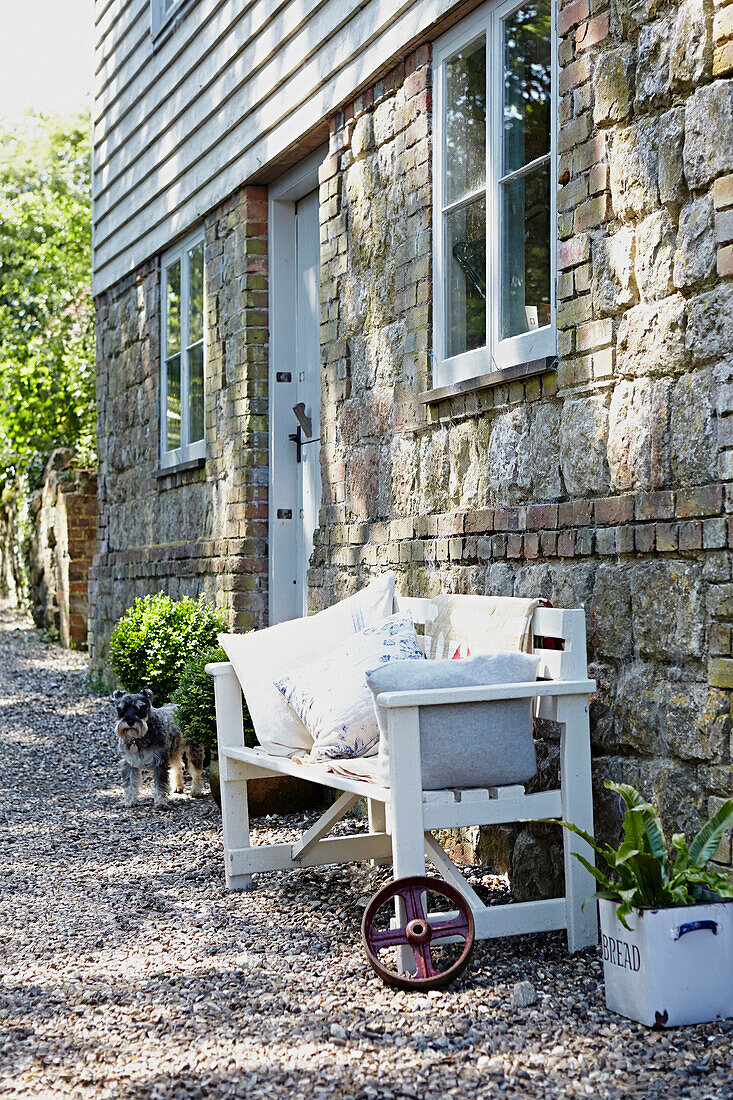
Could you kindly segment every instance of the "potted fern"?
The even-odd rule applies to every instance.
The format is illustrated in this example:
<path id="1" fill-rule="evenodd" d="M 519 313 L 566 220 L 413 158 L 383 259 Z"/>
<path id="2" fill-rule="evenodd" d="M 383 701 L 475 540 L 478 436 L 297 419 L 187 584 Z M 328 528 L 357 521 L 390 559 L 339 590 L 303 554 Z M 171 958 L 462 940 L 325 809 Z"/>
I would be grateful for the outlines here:
<path id="1" fill-rule="evenodd" d="M 726 831 L 733 825 L 733 799 L 725 802 L 688 845 L 683 834 L 675 834 L 669 851 L 658 813 L 633 786 L 608 782 L 604 786 L 618 793 L 625 806 L 622 841 L 618 848 L 598 845 L 590 835 L 570 822 L 563 825 L 587 841 L 606 866 L 606 870 L 595 867 L 580 855 L 576 856 L 601 885 L 594 897 L 599 899 L 606 1000 L 608 1009 L 648 1025 L 665 1026 L 699 1023 L 733 1016 L 733 884 L 723 873 L 705 869 Z"/>

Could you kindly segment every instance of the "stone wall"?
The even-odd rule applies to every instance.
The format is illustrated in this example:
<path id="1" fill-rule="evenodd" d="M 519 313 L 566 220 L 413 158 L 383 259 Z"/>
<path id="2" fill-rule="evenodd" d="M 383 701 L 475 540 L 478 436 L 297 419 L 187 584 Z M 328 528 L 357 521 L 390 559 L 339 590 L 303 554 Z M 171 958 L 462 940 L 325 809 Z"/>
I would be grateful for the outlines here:
<path id="1" fill-rule="evenodd" d="M 23 601 L 23 566 L 18 538 L 18 505 L 23 499 L 17 489 L 6 485 L 0 492 L 0 599 L 6 600 L 11 606 L 19 606 Z"/>
<path id="2" fill-rule="evenodd" d="M 163 473 L 158 469 L 160 428 L 160 266 L 153 261 L 99 297 L 96 304 L 98 325 L 99 549 L 91 574 L 90 593 L 93 626 L 90 647 L 94 670 L 104 674 L 108 641 L 112 626 L 137 595 L 161 591 L 174 596 L 203 594 L 229 613 L 230 626 L 244 630 L 267 623 L 267 499 L 268 471 L 267 412 L 267 198 L 265 190 L 248 186 L 225 202 L 205 218 L 206 311 L 206 460 L 204 466 Z"/>
<path id="3" fill-rule="evenodd" d="M 74 453 L 65 447 L 52 452 L 45 469 L 41 486 L 30 498 L 31 535 L 28 550 L 28 567 L 32 615 L 36 625 L 57 635 L 62 645 L 79 647 L 86 644 L 88 632 L 88 574 L 96 548 L 97 510 L 97 483 L 94 471 L 78 469 L 73 466 Z"/>
<path id="4" fill-rule="evenodd" d="M 463 393 L 430 398 L 432 343 L 431 53 L 424 44 L 332 118 L 329 154 L 321 169 L 322 435 L 323 507 L 308 579 L 313 611 L 359 588 L 377 569 L 395 568 L 401 591 L 418 596 L 447 591 L 546 596 L 558 606 L 586 608 L 591 669 L 600 686 L 591 711 L 598 824 L 608 835 L 618 820 L 602 779 L 630 779 L 658 801 L 668 825 L 689 831 L 731 791 L 733 463 L 733 4 L 649 0 L 568 0 L 558 12 L 560 78 L 558 300 L 559 356 L 556 369 Z M 112 624 L 137 593 L 207 593 L 240 629 L 265 624 L 267 611 L 267 401 L 266 192 L 247 187 L 205 219 L 208 309 L 206 466 L 157 477 L 159 425 L 159 276 L 152 263 L 99 298 L 100 552 L 92 576 L 93 657 L 100 668 Z M 513 830 L 493 838 L 483 852 L 514 864 L 525 884 L 540 866 L 560 871 L 554 848 L 543 833 Z M 554 730 L 544 729 L 540 752 L 540 780 L 552 780 L 558 765 Z M 558 889 L 554 872 L 533 887 L 546 892 Z M 730 843 L 718 855 L 731 865 Z"/>
<path id="5" fill-rule="evenodd" d="M 424 47 L 332 121 L 330 155 L 322 170 L 323 511 L 310 576 L 314 609 L 362 585 L 374 569 L 395 568 L 402 591 L 416 596 L 446 591 L 546 596 L 559 606 L 586 607 L 591 673 L 600 683 L 592 711 L 595 799 L 602 829 L 613 832 L 617 812 L 601 781 L 608 777 L 636 782 L 658 801 L 668 825 L 689 831 L 731 791 L 731 584 L 733 431 L 733 265 L 733 80 L 721 77 L 731 66 L 729 6 L 714 11 L 698 0 L 672 5 L 619 2 L 613 13 L 602 3 L 573 0 L 559 10 L 561 100 L 558 277 L 559 360 L 555 371 L 430 403 L 418 399 L 430 384 L 431 318 L 430 56 Z M 545 837 L 523 833 L 514 856 L 525 868 L 551 860 Z M 550 731 L 540 754 L 543 778 L 556 770 L 557 750 Z M 730 865 L 729 841 L 718 854 Z"/>

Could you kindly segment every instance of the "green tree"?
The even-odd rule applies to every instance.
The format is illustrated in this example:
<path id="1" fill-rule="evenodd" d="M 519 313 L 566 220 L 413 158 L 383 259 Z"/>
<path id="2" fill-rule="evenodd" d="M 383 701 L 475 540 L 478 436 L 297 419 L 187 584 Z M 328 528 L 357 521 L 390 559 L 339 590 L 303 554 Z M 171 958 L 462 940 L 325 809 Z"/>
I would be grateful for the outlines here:
<path id="1" fill-rule="evenodd" d="M 70 121 L 30 116 L 22 127 L 0 133 L 0 457 L 6 481 L 25 473 L 33 483 L 52 448 L 61 445 L 74 447 L 85 465 L 95 462 L 94 347 L 94 314 L 91 293 L 91 161 L 89 116 L 82 115 Z"/>

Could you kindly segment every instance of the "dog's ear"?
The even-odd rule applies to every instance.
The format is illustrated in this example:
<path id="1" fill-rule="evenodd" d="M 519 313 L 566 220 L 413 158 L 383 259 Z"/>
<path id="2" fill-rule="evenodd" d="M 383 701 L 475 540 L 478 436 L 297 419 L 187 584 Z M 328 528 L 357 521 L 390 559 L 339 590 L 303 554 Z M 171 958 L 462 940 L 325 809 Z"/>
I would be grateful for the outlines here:
<path id="1" fill-rule="evenodd" d="M 150 706 L 152 707 L 154 703 L 154 696 L 151 690 L 146 688 L 142 690 L 141 694 L 146 697 Z"/>
<path id="2" fill-rule="evenodd" d="M 113 702 L 117 702 L 124 696 L 125 692 L 117 688 L 112 694 L 111 698 Z"/>

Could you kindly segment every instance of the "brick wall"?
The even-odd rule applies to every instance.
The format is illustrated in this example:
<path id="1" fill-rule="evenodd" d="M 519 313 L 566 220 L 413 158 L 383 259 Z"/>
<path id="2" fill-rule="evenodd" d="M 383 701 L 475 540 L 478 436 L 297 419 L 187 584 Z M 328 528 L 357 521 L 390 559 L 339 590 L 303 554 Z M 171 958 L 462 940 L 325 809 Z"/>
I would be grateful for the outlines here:
<path id="1" fill-rule="evenodd" d="M 86 644 L 88 632 L 88 577 L 96 546 L 97 516 L 97 483 L 94 471 L 73 468 L 74 453 L 70 449 L 60 448 L 52 453 L 46 466 L 41 487 L 31 496 L 30 513 L 32 532 L 28 547 L 28 568 L 31 591 L 31 608 L 37 627 L 56 632 L 63 646 L 82 646 Z"/>
<path id="2" fill-rule="evenodd" d="M 247 630 L 267 624 L 267 496 L 268 474 L 267 407 L 267 195 L 262 188 L 247 187 L 230 198 L 205 218 L 206 312 L 206 466 L 156 477 L 159 464 L 160 404 L 160 295 L 158 263 L 151 262 L 99 297 L 96 303 L 98 328 L 99 550 L 89 581 L 92 615 L 91 656 L 96 671 L 104 672 L 108 640 L 113 625 L 137 595 L 162 591 L 174 596 L 203 594 L 229 613 L 230 626 Z"/>

